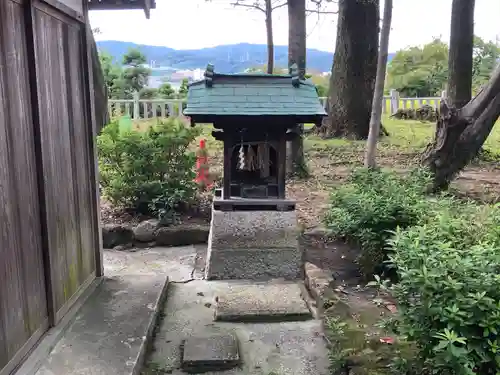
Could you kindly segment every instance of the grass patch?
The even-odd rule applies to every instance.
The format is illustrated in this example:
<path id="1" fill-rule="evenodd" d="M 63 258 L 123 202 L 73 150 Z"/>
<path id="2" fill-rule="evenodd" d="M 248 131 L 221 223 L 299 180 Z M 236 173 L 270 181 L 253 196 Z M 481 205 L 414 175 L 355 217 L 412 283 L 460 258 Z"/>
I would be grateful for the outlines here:
<path id="1" fill-rule="evenodd" d="M 379 151 L 383 157 L 384 152 L 398 151 L 401 152 L 421 152 L 432 139 L 435 129 L 435 123 L 407 120 L 400 120 L 384 115 L 382 121 L 390 135 L 380 139 L 379 144 Z M 355 141 L 344 139 L 328 139 L 326 140 L 314 135 L 307 136 L 304 143 L 305 151 L 312 151 L 310 150 L 323 151 L 326 149 L 348 148 L 352 150 L 357 150 L 364 149 L 367 141 Z M 214 139 L 210 134 L 214 129 L 211 124 L 200 125 L 202 132 L 198 139 L 206 139 L 208 149 L 212 151 L 218 152 L 222 150 L 222 143 Z M 485 148 L 492 152 L 500 154 L 500 121 L 493 129 L 485 144 Z M 133 126 L 137 129 L 144 130 L 158 122 L 156 119 L 135 121 Z M 310 127 L 310 123 L 305 126 Z"/>
<path id="2" fill-rule="evenodd" d="M 406 120 L 398 120 L 385 116 L 382 121 L 390 135 L 386 137 L 382 137 L 379 143 L 379 151 L 384 152 L 395 148 L 401 151 L 413 152 L 422 150 L 431 140 L 434 133 L 434 124 L 425 122 Z M 319 149 L 345 147 L 356 149 L 364 149 L 367 141 L 353 141 L 345 139 L 330 139 L 324 140 L 317 136 L 311 136 L 306 139 L 305 146 L 306 149 Z"/>

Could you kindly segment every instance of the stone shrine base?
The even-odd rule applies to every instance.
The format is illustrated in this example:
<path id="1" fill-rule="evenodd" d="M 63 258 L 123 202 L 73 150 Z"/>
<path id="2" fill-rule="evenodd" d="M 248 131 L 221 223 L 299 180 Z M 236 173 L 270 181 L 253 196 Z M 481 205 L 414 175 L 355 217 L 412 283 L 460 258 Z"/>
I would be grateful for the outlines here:
<path id="1" fill-rule="evenodd" d="M 298 233 L 296 211 L 287 211 L 224 211 L 213 209 L 212 214 L 205 273 L 205 277 L 209 280 L 243 279 L 252 280 L 265 280 L 279 278 L 294 280 L 301 278 L 302 274 L 301 268 L 302 258 L 298 243 Z"/>

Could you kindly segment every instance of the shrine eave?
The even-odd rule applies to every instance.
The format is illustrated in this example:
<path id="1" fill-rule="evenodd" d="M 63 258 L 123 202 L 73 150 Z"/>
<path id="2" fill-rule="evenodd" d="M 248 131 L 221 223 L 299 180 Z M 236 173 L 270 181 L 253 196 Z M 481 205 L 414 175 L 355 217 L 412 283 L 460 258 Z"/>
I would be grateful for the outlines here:
<path id="1" fill-rule="evenodd" d="M 156 0 L 88 0 L 88 10 L 124 10 L 143 9 L 147 18 L 150 19 L 150 10 L 156 8 Z"/>
<path id="2" fill-rule="evenodd" d="M 282 115 L 276 114 L 232 114 L 211 113 L 199 114 L 188 114 L 184 111 L 185 115 L 190 117 L 191 125 L 202 124 L 223 124 L 227 126 L 239 126 L 248 125 L 262 128 L 268 125 L 273 126 L 279 126 L 284 128 L 288 128 L 292 127 L 296 124 L 305 123 L 320 125 L 325 115 L 317 114 L 290 114 L 290 113 Z"/>

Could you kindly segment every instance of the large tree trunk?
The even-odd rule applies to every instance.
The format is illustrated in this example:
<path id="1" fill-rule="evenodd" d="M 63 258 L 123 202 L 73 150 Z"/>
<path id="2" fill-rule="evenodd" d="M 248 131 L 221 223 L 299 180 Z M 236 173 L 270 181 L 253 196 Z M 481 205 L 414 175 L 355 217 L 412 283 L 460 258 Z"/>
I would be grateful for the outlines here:
<path id="1" fill-rule="evenodd" d="M 322 129 L 323 136 L 327 138 L 343 136 L 354 139 L 367 139 L 369 131 L 369 123 L 377 68 L 379 17 L 379 0 L 339 0 L 337 36 L 329 93 L 329 100 L 330 110 L 323 124 Z"/>
<path id="2" fill-rule="evenodd" d="M 267 40 L 267 53 L 268 53 L 267 72 L 268 74 L 272 74 L 274 70 L 274 50 L 273 31 L 272 10 L 273 12 L 271 0 L 265 0 L 265 16 Z"/>
<path id="3" fill-rule="evenodd" d="M 372 168 L 376 168 L 376 150 L 377 142 L 381 129 L 381 122 L 384 88 L 388 55 L 389 40 L 392 17 L 392 0 L 385 0 L 383 20 L 380 41 L 380 47 L 378 56 L 376 82 L 369 126 L 369 132 L 365 160 L 365 167 Z"/>
<path id="4" fill-rule="evenodd" d="M 301 79 L 305 79 L 306 67 L 306 7 L 305 0 L 288 0 L 288 7 L 289 28 L 288 55 L 288 64 L 290 68 L 294 63 L 297 65 Z M 299 135 L 290 142 L 290 149 L 288 173 L 297 176 L 302 176 L 307 175 L 307 169 L 304 156 L 303 143 L 303 124 L 298 124 L 295 131 Z"/>
<path id="5" fill-rule="evenodd" d="M 486 140 L 500 114 L 500 64 L 496 69 L 487 85 L 468 103 L 460 109 L 448 105 L 444 100 L 441 104 L 440 115 L 437 123 L 434 141 L 428 145 L 422 157 L 423 164 L 429 167 L 434 175 L 434 191 L 446 189 L 451 181 L 477 154 Z"/>
<path id="6" fill-rule="evenodd" d="M 472 91 L 473 55 L 474 21 L 474 12 L 475 0 L 453 0 L 452 9 L 449 57 L 448 67 L 449 71 L 448 82 L 448 97 L 450 104 L 457 108 L 461 108 L 471 99 Z"/>

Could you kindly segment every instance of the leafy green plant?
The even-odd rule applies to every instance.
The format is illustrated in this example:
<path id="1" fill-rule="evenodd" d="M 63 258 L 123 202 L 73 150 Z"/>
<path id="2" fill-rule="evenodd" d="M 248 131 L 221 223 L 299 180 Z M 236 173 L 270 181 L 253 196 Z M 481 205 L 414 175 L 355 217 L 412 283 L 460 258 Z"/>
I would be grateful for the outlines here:
<path id="1" fill-rule="evenodd" d="M 397 333 L 416 343 L 419 349 L 419 359 L 426 373 L 441 374 L 498 374 L 500 369 L 500 209 L 496 206 L 483 206 L 456 203 L 452 206 L 442 208 L 427 222 L 405 230 L 397 229 L 395 235 L 389 242 L 393 251 L 390 257 L 398 272 L 398 282 L 389 289 L 398 304 Z"/>
<path id="2" fill-rule="evenodd" d="M 334 237 L 353 242 L 360 246 L 362 251 L 358 260 L 362 273 L 368 277 L 382 270 L 382 264 L 387 259 L 386 242 L 392 235 L 392 231 L 399 227 L 404 228 L 417 224 L 428 208 L 428 202 L 423 193 L 430 180 L 429 175 L 423 171 L 415 171 L 406 176 L 401 176 L 395 173 L 378 170 L 359 169 L 352 174 L 347 184 L 342 185 L 331 193 L 330 208 L 324 219 L 325 225 Z"/>
<path id="3" fill-rule="evenodd" d="M 192 201 L 195 196 L 197 189 L 194 179 L 195 175 L 194 169 L 195 157 L 194 153 L 188 151 L 188 147 L 199 133 L 199 129 L 186 127 L 182 122 L 176 119 L 169 118 L 161 121 L 144 131 L 120 129 L 118 121 L 113 122 L 104 128 L 97 141 L 101 183 L 104 195 L 114 204 L 138 212 L 156 215 L 163 221 L 171 220 L 175 212 L 183 209 Z"/>

